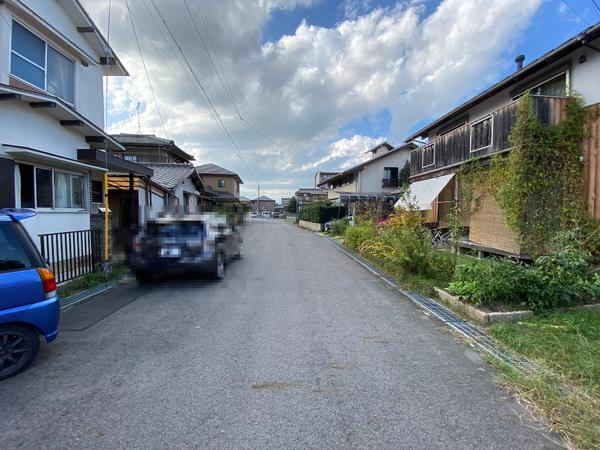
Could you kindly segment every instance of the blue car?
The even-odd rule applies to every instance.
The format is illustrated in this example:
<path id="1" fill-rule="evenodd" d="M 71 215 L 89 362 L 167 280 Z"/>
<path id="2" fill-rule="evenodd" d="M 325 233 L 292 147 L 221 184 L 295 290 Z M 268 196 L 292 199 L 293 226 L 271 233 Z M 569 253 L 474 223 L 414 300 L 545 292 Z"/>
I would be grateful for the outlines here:
<path id="1" fill-rule="evenodd" d="M 40 345 L 40 335 L 44 336 L 48 343 L 57 338 L 60 308 L 55 278 L 20 221 L 36 215 L 34 211 L 21 209 L 0 209 L 0 380 L 14 376 L 25 370 L 37 356 Z"/>

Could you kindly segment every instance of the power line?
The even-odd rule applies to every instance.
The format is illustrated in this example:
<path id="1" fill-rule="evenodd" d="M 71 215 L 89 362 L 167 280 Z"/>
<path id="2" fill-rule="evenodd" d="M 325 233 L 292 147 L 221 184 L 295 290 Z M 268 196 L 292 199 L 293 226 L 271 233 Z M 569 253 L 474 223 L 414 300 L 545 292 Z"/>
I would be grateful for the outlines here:
<path id="1" fill-rule="evenodd" d="M 183 0 L 185 6 L 196 33 L 209 59 L 211 65 L 228 99 L 239 118 L 243 122 L 261 136 L 272 143 L 277 147 L 291 154 L 296 156 L 296 154 L 271 138 L 242 116 L 242 115 L 236 104 L 229 86 L 225 79 L 225 74 L 221 66 L 222 77 L 218 70 L 209 50 L 200 32 L 195 19 L 194 19 L 187 0 Z M 213 47 L 213 51 L 215 51 L 215 60 L 217 53 Z M 200 10 L 198 9 L 199 13 L 201 14 Z M 205 25 L 204 19 L 202 18 Z"/>
<path id="2" fill-rule="evenodd" d="M 595 8 L 597 13 L 600 15 L 600 7 L 597 2 L 596 0 L 591 0 L 592 3 Z"/>
<path id="3" fill-rule="evenodd" d="M 164 25 L 171 38 L 177 47 L 196 82 L 205 96 L 212 111 L 228 137 L 233 147 L 236 151 L 248 170 L 253 179 L 254 177 L 252 170 L 243 156 L 232 135 L 220 116 L 210 97 L 194 71 L 189 61 L 167 23 L 156 4 L 155 0 L 151 0 L 151 2 Z"/>
<path id="4" fill-rule="evenodd" d="M 589 26 L 591 26 L 591 24 L 582 16 L 581 16 L 573 6 L 565 0 L 561 0 L 563 4 L 564 4 L 571 9 L 572 12 L 576 15 L 585 23 Z"/>
<path id="5" fill-rule="evenodd" d="M 165 136 L 168 138 L 168 133 L 166 129 L 165 124 L 153 86 L 147 67 L 137 33 L 128 0 L 124 0 L 128 11 L 128 13 L 133 32 L 140 55 L 141 60 L 143 65 L 146 76 L 157 110 Z M 138 120 L 139 122 L 139 115 Z"/>

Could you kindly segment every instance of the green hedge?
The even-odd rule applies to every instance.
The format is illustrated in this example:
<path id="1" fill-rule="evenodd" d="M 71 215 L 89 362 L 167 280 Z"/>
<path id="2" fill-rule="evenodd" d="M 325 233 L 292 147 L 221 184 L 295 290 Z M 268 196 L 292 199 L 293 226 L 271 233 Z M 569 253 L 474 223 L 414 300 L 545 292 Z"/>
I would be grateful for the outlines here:
<path id="1" fill-rule="evenodd" d="M 338 219 L 346 216 L 347 210 L 345 206 L 325 205 L 317 203 L 304 205 L 298 214 L 299 221 L 300 220 L 316 223 L 325 223 L 333 219 Z"/>

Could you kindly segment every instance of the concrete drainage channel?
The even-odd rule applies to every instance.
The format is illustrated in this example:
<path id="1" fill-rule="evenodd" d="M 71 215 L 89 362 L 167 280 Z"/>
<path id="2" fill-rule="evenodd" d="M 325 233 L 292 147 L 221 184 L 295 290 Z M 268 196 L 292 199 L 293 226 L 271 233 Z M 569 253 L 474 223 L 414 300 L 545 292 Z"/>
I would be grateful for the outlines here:
<path id="1" fill-rule="evenodd" d="M 61 310 L 68 308 L 88 299 L 95 296 L 112 289 L 113 285 L 110 283 L 105 283 L 78 293 L 68 297 L 60 300 Z"/>
<path id="2" fill-rule="evenodd" d="M 436 301 L 430 298 L 417 293 L 403 290 L 393 279 L 385 274 L 369 262 L 360 256 L 350 251 L 334 240 L 328 237 L 323 237 L 341 251 L 381 279 L 386 283 L 403 294 L 428 313 L 434 316 L 444 324 L 469 340 L 475 347 L 508 365 L 522 373 L 540 373 L 543 369 L 533 362 L 525 358 L 507 352 L 498 347 L 494 341 L 483 331 L 470 322 L 463 319 L 447 308 Z"/>

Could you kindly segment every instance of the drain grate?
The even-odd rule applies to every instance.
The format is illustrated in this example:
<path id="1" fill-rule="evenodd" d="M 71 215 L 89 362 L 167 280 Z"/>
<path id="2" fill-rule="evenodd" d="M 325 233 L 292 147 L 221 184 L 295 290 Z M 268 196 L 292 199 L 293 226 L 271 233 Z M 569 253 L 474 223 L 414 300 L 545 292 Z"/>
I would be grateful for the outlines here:
<path id="1" fill-rule="evenodd" d="M 353 259 L 390 285 L 402 293 L 423 309 L 434 316 L 443 323 L 468 339 L 475 347 L 523 373 L 541 373 L 544 369 L 526 358 L 507 352 L 501 348 L 483 331 L 470 322 L 465 320 L 446 307 L 434 300 L 428 297 L 415 292 L 405 291 L 397 284 L 393 278 L 383 273 L 376 267 L 362 257 L 348 250 L 333 239 L 326 237 L 327 240 L 348 256 Z"/>

